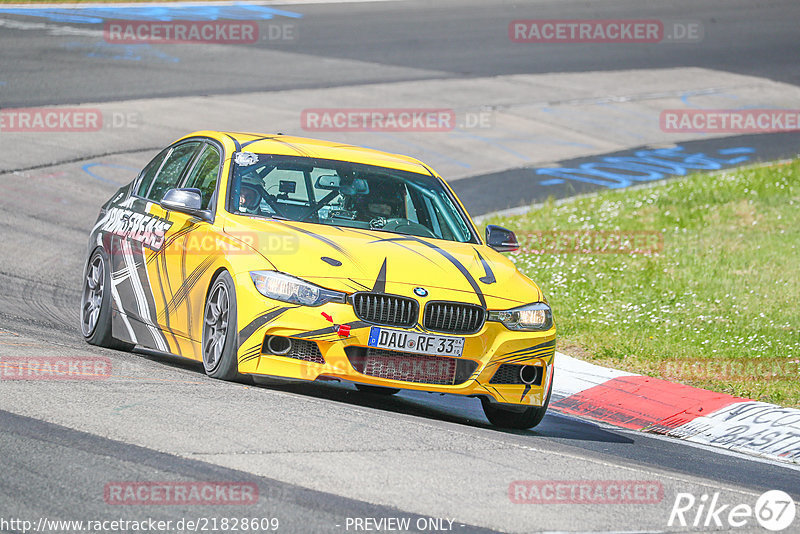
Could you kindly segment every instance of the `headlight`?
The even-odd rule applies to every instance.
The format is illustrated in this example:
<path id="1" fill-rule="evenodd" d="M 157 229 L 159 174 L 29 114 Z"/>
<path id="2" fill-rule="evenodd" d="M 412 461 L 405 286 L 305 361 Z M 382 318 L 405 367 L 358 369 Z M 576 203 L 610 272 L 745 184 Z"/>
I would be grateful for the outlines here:
<path id="1" fill-rule="evenodd" d="M 326 289 L 294 277 L 282 273 L 271 271 L 254 271 L 250 274 L 257 290 L 266 297 L 280 301 L 308 306 L 318 306 L 330 302 L 345 302 L 345 293 Z"/>
<path id="2" fill-rule="evenodd" d="M 490 311 L 487 320 L 501 322 L 510 330 L 529 331 L 540 331 L 549 330 L 553 324 L 552 312 L 550 307 L 546 303 L 538 302 L 509 310 L 501 311 Z"/>

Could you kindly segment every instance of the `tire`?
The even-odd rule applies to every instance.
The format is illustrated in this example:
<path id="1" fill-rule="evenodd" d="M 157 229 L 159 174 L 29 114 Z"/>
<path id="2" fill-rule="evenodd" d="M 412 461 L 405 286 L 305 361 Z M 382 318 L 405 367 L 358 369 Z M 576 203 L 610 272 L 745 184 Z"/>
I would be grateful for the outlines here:
<path id="1" fill-rule="evenodd" d="M 528 407 L 523 411 L 514 411 L 513 409 L 505 408 L 490 401 L 485 397 L 481 397 L 482 406 L 485 414 L 490 423 L 496 427 L 510 429 L 530 429 L 535 427 L 541 422 L 545 415 L 548 408 L 552 390 L 553 378 L 551 375 L 550 380 L 550 385 L 547 392 L 547 397 L 543 405 L 539 407 L 535 406 Z"/>
<path id="2" fill-rule="evenodd" d="M 84 338 L 89 344 L 109 348 L 130 351 L 136 345 L 115 339 L 112 335 L 111 314 L 111 283 L 108 263 L 102 250 L 98 248 L 92 253 L 85 269 L 80 311 L 81 323 L 81 330 Z"/>
<path id="3" fill-rule="evenodd" d="M 355 386 L 360 392 L 366 393 L 384 396 L 390 396 L 399 393 L 401 389 L 378 386 L 376 386 L 361 384 L 355 384 Z"/>
<path id="4" fill-rule="evenodd" d="M 212 378 L 230 381 L 244 379 L 238 372 L 237 345 L 238 334 L 237 329 L 237 315 L 236 296 L 233 281 L 229 273 L 225 270 L 215 279 L 207 296 L 203 319 L 202 351 L 203 363 L 206 374 Z"/>

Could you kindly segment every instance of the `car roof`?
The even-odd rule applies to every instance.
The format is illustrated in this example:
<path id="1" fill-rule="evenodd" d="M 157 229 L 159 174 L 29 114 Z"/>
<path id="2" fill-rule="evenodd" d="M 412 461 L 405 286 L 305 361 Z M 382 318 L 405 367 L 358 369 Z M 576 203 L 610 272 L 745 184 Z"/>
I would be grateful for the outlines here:
<path id="1" fill-rule="evenodd" d="M 331 141 L 277 134 L 250 133 L 206 130 L 195 132 L 182 138 L 199 137 L 209 137 L 215 139 L 232 150 L 252 152 L 256 153 L 299 156 L 375 165 L 429 175 L 434 173 L 427 165 L 412 157 Z"/>

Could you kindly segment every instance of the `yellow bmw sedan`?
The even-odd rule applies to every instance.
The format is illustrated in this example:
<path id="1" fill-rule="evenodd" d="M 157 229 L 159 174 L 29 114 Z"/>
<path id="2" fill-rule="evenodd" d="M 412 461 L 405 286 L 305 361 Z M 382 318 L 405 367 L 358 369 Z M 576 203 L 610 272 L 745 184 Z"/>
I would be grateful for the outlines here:
<path id="1" fill-rule="evenodd" d="M 405 389 L 479 397 L 489 422 L 504 428 L 531 428 L 543 420 L 552 390 L 555 335 L 552 313 L 540 288 L 501 254 L 518 248 L 514 232 L 490 225 L 482 238 L 448 184 L 427 165 L 413 158 L 338 143 L 279 135 L 202 131 L 181 138 L 158 154 L 131 183 L 121 188 L 103 207 L 90 235 L 81 302 L 81 329 L 88 343 L 127 350 L 136 345 L 201 361 L 209 377 L 235 381 L 252 374 L 286 379 L 350 381 L 362 392 L 389 395 Z"/>

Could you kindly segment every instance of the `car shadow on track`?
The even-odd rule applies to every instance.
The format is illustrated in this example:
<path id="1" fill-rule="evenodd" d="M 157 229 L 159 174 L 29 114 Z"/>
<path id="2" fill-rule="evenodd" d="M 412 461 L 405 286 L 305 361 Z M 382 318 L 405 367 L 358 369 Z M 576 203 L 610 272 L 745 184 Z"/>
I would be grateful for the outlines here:
<path id="1" fill-rule="evenodd" d="M 349 382 L 320 381 L 312 382 L 296 380 L 277 381 L 267 384 L 260 378 L 255 381 L 246 377 L 244 385 L 305 396 L 411 416 L 487 429 L 503 434 L 594 442 L 629 444 L 634 442 L 631 438 L 601 427 L 596 424 L 560 414 L 551 409 L 540 424 L 532 430 L 511 430 L 494 427 L 484 417 L 479 399 L 455 395 L 403 390 L 398 394 L 390 396 L 359 391 Z M 137 348 L 136 353 L 158 363 L 204 375 L 202 363 L 147 349 Z"/>
<path id="2" fill-rule="evenodd" d="M 456 395 L 452 395 L 406 390 L 392 396 L 388 396 L 357 391 L 350 383 L 315 383 L 296 383 L 278 386 L 268 386 L 282 391 L 391 412 L 491 430 L 500 433 L 520 436 L 543 437 L 585 441 L 623 443 L 634 443 L 630 438 L 602 428 L 595 424 L 564 416 L 553 410 L 549 411 L 540 425 L 530 430 L 511 430 L 494 427 L 485 419 L 479 399 Z"/>

